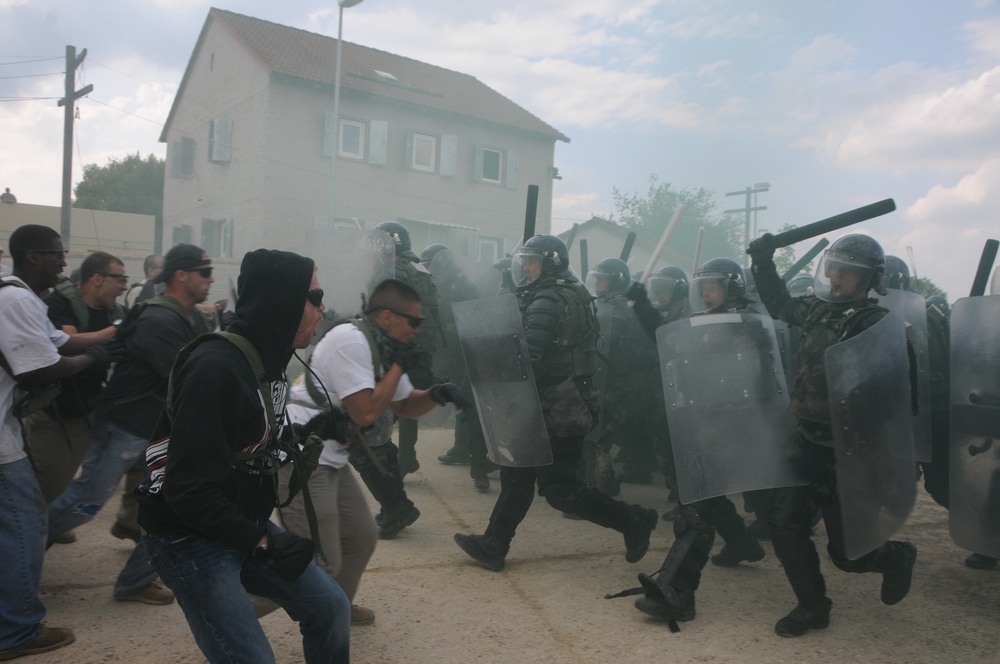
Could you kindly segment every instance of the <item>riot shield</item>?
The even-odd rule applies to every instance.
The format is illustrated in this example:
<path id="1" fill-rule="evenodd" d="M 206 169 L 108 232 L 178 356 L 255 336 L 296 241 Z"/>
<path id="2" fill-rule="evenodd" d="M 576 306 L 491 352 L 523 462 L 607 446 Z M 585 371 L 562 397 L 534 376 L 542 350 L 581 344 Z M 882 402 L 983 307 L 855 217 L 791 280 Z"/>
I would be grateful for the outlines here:
<path id="1" fill-rule="evenodd" d="M 912 428 L 913 424 L 910 394 L 909 368 L 903 319 L 899 312 L 891 312 L 859 335 L 826 348 L 824 357 L 835 452 L 839 500 L 843 517 L 845 548 L 848 558 L 857 559 L 878 547 L 900 528 L 912 510 L 916 494 L 916 483 Z"/>
<path id="2" fill-rule="evenodd" d="M 395 246 L 391 238 L 384 232 L 371 230 L 339 229 L 328 230 L 312 229 L 307 235 L 303 254 L 312 258 L 318 268 L 317 276 L 324 291 L 325 317 L 332 319 L 348 317 L 362 312 L 362 298 L 367 297 L 378 283 L 395 275 Z"/>
<path id="3" fill-rule="evenodd" d="M 879 304 L 894 312 L 900 312 L 908 327 L 908 337 L 913 345 L 917 362 L 917 380 L 918 412 L 914 417 L 913 428 L 915 457 L 918 462 L 932 462 L 931 446 L 931 403 L 930 394 L 931 388 L 928 325 L 925 298 L 918 293 L 889 288 L 886 296 L 879 296 Z"/>
<path id="4" fill-rule="evenodd" d="M 1000 296 L 961 298 L 951 309 L 951 370 L 950 397 L 951 407 L 949 525 L 952 538 L 959 547 L 981 554 L 1000 558 Z"/>
<path id="5" fill-rule="evenodd" d="M 487 445 L 489 459 L 498 464 L 511 467 L 543 466 L 552 463 L 553 457 L 534 380 L 516 299 L 511 293 L 496 297 L 455 303 L 452 307 L 462 349 Z"/>
<path id="6" fill-rule="evenodd" d="M 599 354 L 595 361 L 595 369 L 592 380 L 598 396 L 599 416 L 597 425 L 583 438 L 588 442 L 597 442 L 600 438 L 604 428 L 606 416 L 605 406 L 610 356 L 610 346 L 615 333 L 614 326 L 613 305 L 603 302 L 597 302 L 596 305 L 598 322 L 600 327 L 600 336 L 598 340 L 597 349 Z"/>
<path id="7" fill-rule="evenodd" d="M 781 364 L 772 319 L 763 315 L 745 313 L 704 315 L 674 322 L 656 329 L 666 413 L 679 487 L 680 502 L 685 504 L 724 494 L 804 484 L 791 461 L 797 444 L 794 420 L 788 409 L 788 394 Z"/>
<path id="8" fill-rule="evenodd" d="M 791 327 L 783 321 L 777 320 L 773 320 L 774 327 L 782 369 L 784 374 L 787 385 L 792 385 L 795 369 L 795 350 L 797 347 L 797 335 L 799 332 L 799 327 Z"/>

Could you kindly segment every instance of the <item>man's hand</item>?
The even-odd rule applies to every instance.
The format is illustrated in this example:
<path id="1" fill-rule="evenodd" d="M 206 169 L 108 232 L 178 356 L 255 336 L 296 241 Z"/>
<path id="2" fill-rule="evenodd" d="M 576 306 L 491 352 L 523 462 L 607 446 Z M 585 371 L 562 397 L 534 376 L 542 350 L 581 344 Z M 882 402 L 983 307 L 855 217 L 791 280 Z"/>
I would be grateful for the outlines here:
<path id="1" fill-rule="evenodd" d="M 630 286 L 626 294 L 626 299 L 635 303 L 635 306 L 641 306 L 640 302 L 647 304 L 649 304 L 648 295 L 646 291 L 645 285 L 635 281 Z"/>
<path id="2" fill-rule="evenodd" d="M 405 374 L 417 367 L 420 361 L 420 352 L 414 343 L 404 344 L 394 340 L 389 345 L 389 361 L 400 365 Z"/>
<path id="3" fill-rule="evenodd" d="M 312 540 L 298 536 L 288 532 L 281 532 L 267 537 L 267 548 L 256 547 L 253 556 L 253 561 L 263 567 L 271 570 L 284 580 L 290 582 L 295 581 L 303 572 L 313 558 L 314 552 L 314 545 Z"/>
<path id="4" fill-rule="evenodd" d="M 345 444 L 349 442 L 349 427 L 352 422 L 351 417 L 345 409 L 339 406 L 331 406 L 329 411 L 323 412 L 313 417 L 298 430 L 299 435 L 304 437 L 314 433 L 320 438 L 326 440 L 335 440 Z"/>
<path id="5" fill-rule="evenodd" d="M 125 353 L 125 345 L 115 339 L 99 344 L 91 346 L 82 354 L 92 360 L 92 367 L 99 368 L 106 368 L 123 357 Z"/>
<path id="6" fill-rule="evenodd" d="M 455 384 L 450 382 L 434 385 L 428 389 L 430 399 L 443 406 L 448 403 L 454 403 L 461 411 L 474 406 L 460 391 L 459 387 Z"/>
<path id="7" fill-rule="evenodd" d="M 760 264 L 771 262 L 775 253 L 774 236 L 769 233 L 765 233 L 761 237 L 751 241 L 746 251 L 751 257 L 753 263 Z"/>

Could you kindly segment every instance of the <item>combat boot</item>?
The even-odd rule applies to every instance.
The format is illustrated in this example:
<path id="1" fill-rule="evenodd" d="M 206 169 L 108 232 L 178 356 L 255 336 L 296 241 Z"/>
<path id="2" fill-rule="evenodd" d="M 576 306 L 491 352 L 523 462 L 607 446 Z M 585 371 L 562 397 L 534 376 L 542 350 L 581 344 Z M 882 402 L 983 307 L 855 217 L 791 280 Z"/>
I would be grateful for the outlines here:
<path id="1" fill-rule="evenodd" d="M 695 598 L 693 593 L 678 594 L 678 607 L 671 607 L 662 594 L 653 594 L 638 598 L 634 604 L 637 609 L 655 618 L 666 620 L 672 619 L 681 622 L 693 621 L 696 617 Z"/>
<path id="2" fill-rule="evenodd" d="M 779 620 L 775 626 L 775 632 L 780 636 L 788 638 L 801 636 L 811 629 L 823 629 L 829 626 L 829 620 L 832 602 L 829 598 L 824 597 L 817 608 L 809 608 L 800 604 L 786 616 Z"/>
<path id="3" fill-rule="evenodd" d="M 888 542 L 886 546 L 895 544 L 897 549 L 896 555 L 899 559 L 895 570 L 883 572 L 883 579 L 881 589 L 881 602 L 887 605 L 897 604 L 905 598 L 911 587 L 913 569 L 917 555 L 917 547 L 909 542 Z"/>
<path id="4" fill-rule="evenodd" d="M 964 563 L 968 568 L 983 570 L 991 570 L 997 568 L 998 559 L 993 557 L 976 553 L 974 553 L 965 559 Z"/>
<path id="5" fill-rule="evenodd" d="M 630 513 L 628 522 L 623 533 L 626 549 L 626 560 L 630 563 L 639 562 L 645 555 L 649 547 L 649 539 L 652 532 L 655 528 L 658 520 L 658 515 L 655 509 L 633 505 Z"/>
<path id="6" fill-rule="evenodd" d="M 754 562 L 761 560 L 765 555 L 765 551 L 756 539 L 751 537 L 738 544 L 725 543 L 721 551 L 717 554 L 711 557 L 711 562 L 715 565 L 725 567 L 732 567 L 743 561 Z"/>
<path id="7" fill-rule="evenodd" d="M 395 538 L 404 528 L 414 523 L 420 515 L 420 511 L 408 500 L 403 500 L 382 513 L 381 522 L 377 522 L 379 526 L 378 534 L 378 538 L 384 540 Z"/>
<path id="8" fill-rule="evenodd" d="M 460 548 L 484 567 L 492 571 L 501 571 L 504 567 L 506 554 L 509 549 L 508 545 L 502 544 L 499 540 L 482 535 L 468 535 L 461 533 L 456 533 L 453 538 Z"/>

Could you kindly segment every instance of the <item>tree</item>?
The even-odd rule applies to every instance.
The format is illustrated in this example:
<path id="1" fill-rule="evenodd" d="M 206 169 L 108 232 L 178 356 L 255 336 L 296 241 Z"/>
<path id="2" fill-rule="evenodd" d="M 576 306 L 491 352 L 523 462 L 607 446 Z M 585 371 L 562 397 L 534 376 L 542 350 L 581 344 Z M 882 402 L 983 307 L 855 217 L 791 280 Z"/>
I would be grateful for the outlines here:
<path id="1" fill-rule="evenodd" d="M 137 152 L 122 159 L 111 158 L 105 166 L 90 164 L 83 166 L 83 177 L 76 187 L 73 207 L 129 213 L 154 215 L 156 244 L 161 236 L 165 161 L 151 154 L 143 160 Z"/>
<path id="2" fill-rule="evenodd" d="M 935 295 L 939 295 L 944 296 L 947 300 L 947 293 L 945 292 L 928 278 L 911 278 L 910 283 L 910 289 L 922 295 L 927 299 Z"/>
<path id="3" fill-rule="evenodd" d="M 672 250 L 693 260 L 696 248 L 699 229 L 705 227 L 701 258 L 726 257 L 741 260 L 742 249 L 735 243 L 737 221 L 717 212 L 713 191 L 702 188 L 673 189 L 670 183 L 658 183 L 658 175 L 652 174 L 649 180 L 649 188 L 645 198 L 636 193 L 624 193 L 614 187 L 612 193 L 619 219 L 615 220 L 613 215 L 608 219 L 640 234 L 659 240 L 677 205 L 684 203 L 685 209 L 677 224 L 668 243 Z"/>

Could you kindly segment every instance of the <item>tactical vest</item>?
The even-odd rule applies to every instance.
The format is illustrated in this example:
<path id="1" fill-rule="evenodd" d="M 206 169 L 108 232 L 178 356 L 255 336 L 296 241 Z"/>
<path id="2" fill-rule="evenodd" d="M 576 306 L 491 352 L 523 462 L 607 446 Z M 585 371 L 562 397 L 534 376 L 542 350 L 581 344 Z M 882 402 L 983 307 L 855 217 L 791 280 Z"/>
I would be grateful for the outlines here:
<path id="1" fill-rule="evenodd" d="M 413 262 L 404 259 L 396 261 L 396 278 L 402 281 L 416 290 L 421 299 L 421 308 L 426 318 L 414 341 L 423 353 L 433 353 L 437 348 L 437 343 L 441 333 L 439 299 L 437 288 L 431 275 L 425 270 L 420 269 Z"/>
<path id="2" fill-rule="evenodd" d="M 563 316 L 558 323 L 553 348 L 545 352 L 544 359 L 535 375 L 536 383 L 549 382 L 545 379 L 569 377 L 590 376 L 594 373 L 598 338 L 600 331 L 593 297 L 583 284 L 561 281 L 542 285 L 536 289 L 530 288 L 519 294 L 519 308 L 523 318 L 529 306 L 539 294 L 545 291 L 555 292 L 565 303 Z"/>
<path id="3" fill-rule="evenodd" d="M 848 307 L 815 299 L 809 310 L 803 326 L 797 351 L 797 368 L 790 391 L 790 410 L 796 418 L 807 426 L 819 424 L 817 438 L 831 439 L 828 428 L 831 421 L 828 400 L 824 354 L 826 349 L 835 344 L 855 336 L 886 314 L 888 310 L 877 305 L 876 300 L 861 300 Z"/>
<path id="4" fill-rule="evenodd" d="M 74 315 L 78 322 L 77 329 L 80 332 L 89 332 L 90 320 L 90 310 L 83 298 L 78 288 L 67 277 L 61 277 L 56 285 L 54 290 L 64 297 L 70 302 Z M 125 316 L 125 309 L 120 305 L 116 303 L 113 312 L 112 320 L 121 319 Z"/>

